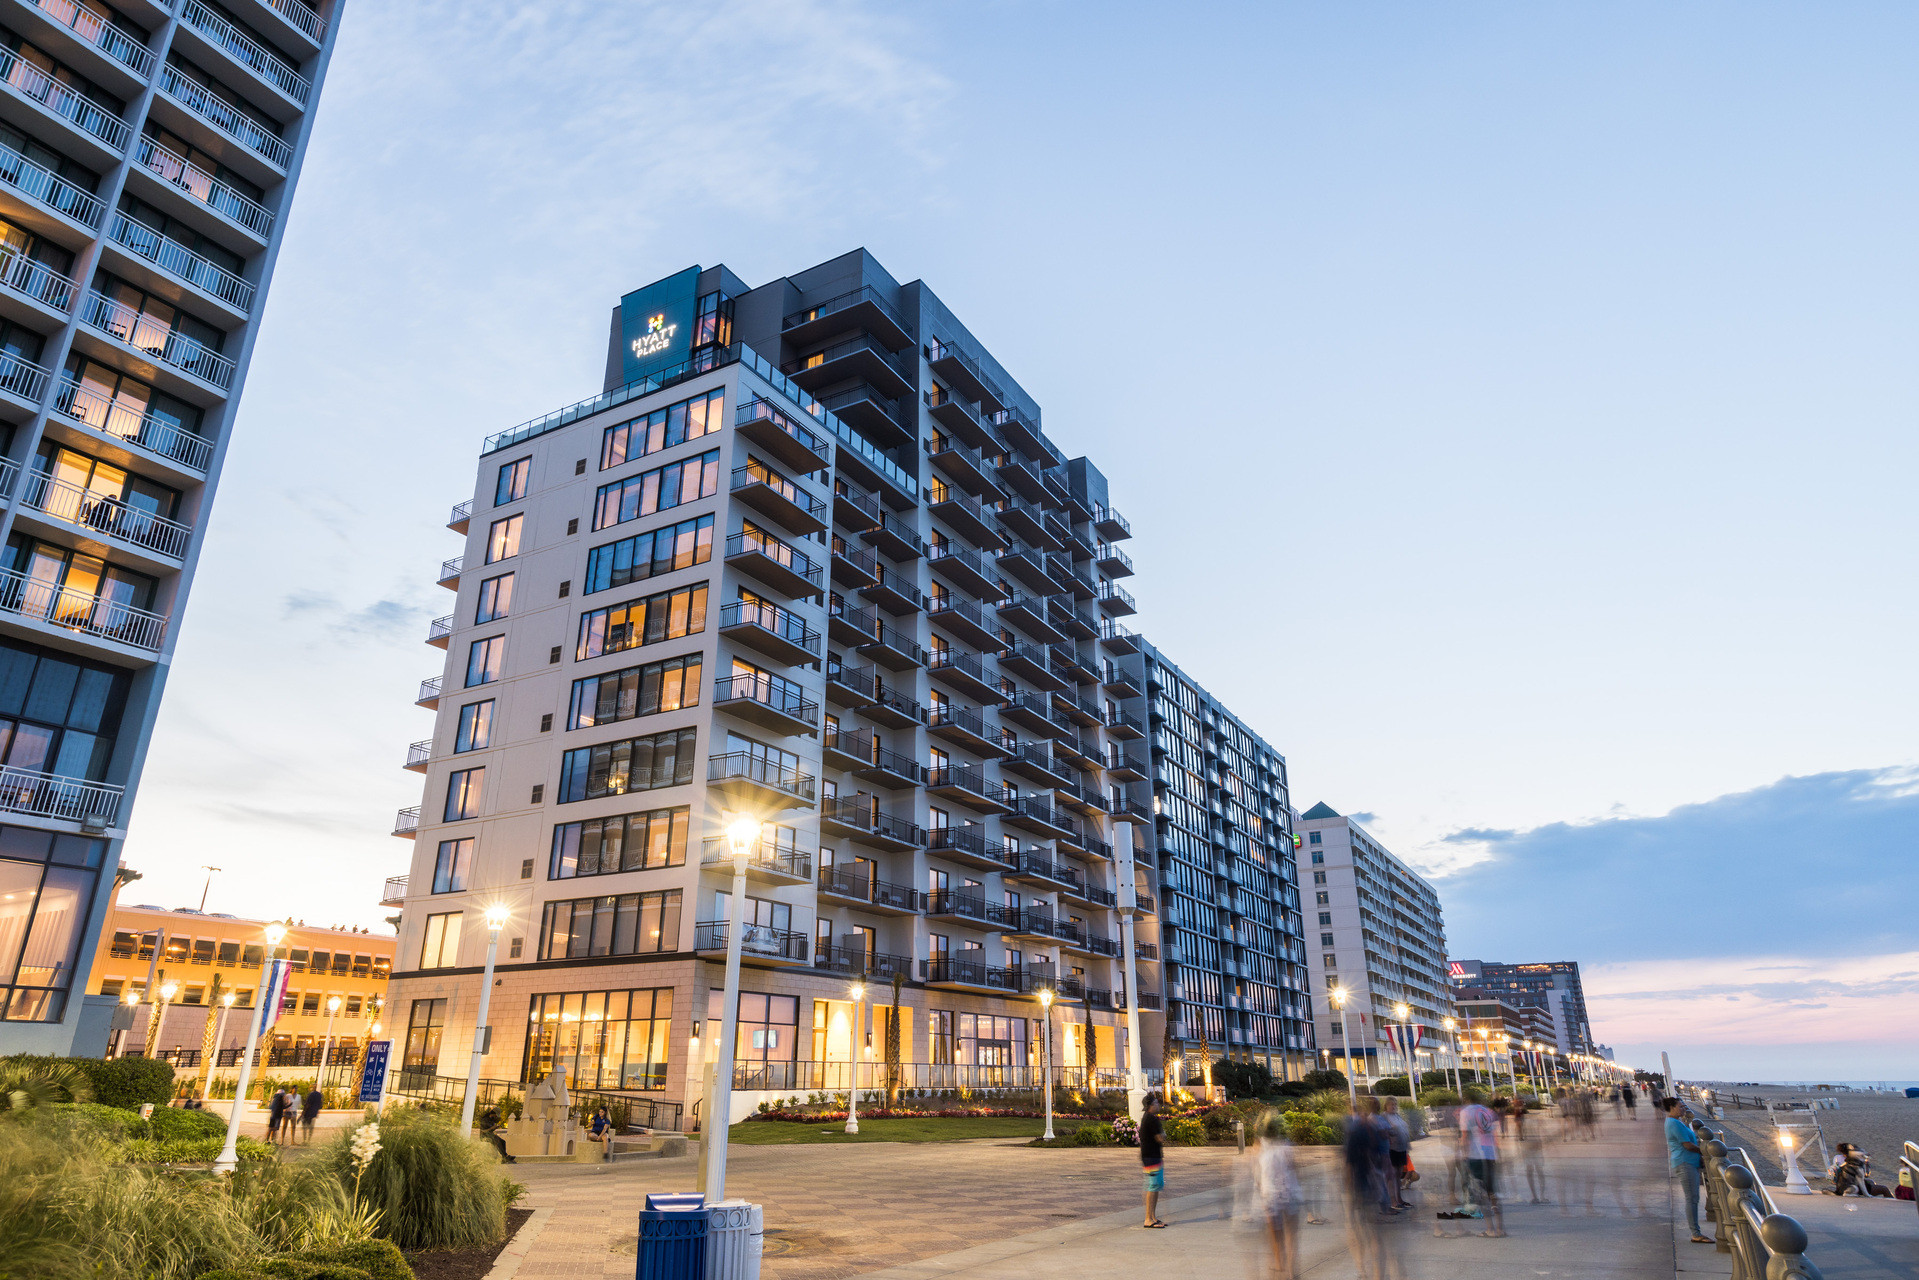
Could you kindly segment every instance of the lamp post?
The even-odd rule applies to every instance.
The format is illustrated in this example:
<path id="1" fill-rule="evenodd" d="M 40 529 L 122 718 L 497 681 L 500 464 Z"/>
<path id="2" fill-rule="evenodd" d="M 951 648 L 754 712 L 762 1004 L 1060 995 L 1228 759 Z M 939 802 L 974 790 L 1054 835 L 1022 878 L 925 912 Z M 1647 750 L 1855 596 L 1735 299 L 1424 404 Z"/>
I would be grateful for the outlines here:
<path id="1" fill-rule="evenodd" d="M 229 991 L 221 997 L 221 1008 L 217 1024 L 214 1049 L 215 1059 L 213 1063 L 209 1064 L 206 1084 L 203 1089 L 202 1103 L 210 1096 L 213 1070 L 217 1069 L 217 1057 L 224 1045 L 224 1033 L 228 1014 L 237 998 L 237 993 Z"/>
<path id="2" fill-rule="evenodd" d="M 483 975 L 483 981 L 472 1039 L 472 1048 L 461 1113 L 460 1133 L 471 1133 L 482 1060 L 490 1048 L 490 1027 L 487 1023 L 499 936 L 510 914 L 508 907 L 500 902 L 485 909 L 484 918 L 488 931 L 488 945 Z"/>
<path id="3" fill-rule="evenodd" d="M 1512 1085 L 1514 1103 L 1518 1103 L 1519 1095 L 1516 1072 L 1517 1056 L 1511 1047 L 1511 1041 L 1502 1034 L 1499 1042 L 1502 1048 L 1506 1049 L 1508 1061 L 1509 1078 Z"/>
<path id="4" fill-rule="evenodd" d="M 1345 1010 L 1348 994 L 1343 987 L 1335 987 L 1329 992 L 1329 996 L 1341 1016 L 1341 1033 L 1346 1061 L 1346 1073 L 1349 1090 L 1349 1109 L 1356 1112 L 1356 1088 L 1352 1076 L 1352 1057 L 1350 1045 L 1350 1038 Z"/>
<path id="5" fill-rule="evenodd" d="M 733 879 L 728 905 L 726 954 L 718 1051 L 708 1082 L 702 1146 L 705 1168 L 704 1192 L 706 1205 L 714 1206 L 724 1201 L 727 1145 L 730 1122 L 730 1099 L 737 1042 L 737 1013 L 746 890 L 746 870 L 749 852 L 762 827 L 758 820 L 742 815 L 729 824 L 726 830 L 733 851 Z"/>
<path id="6" fill-rule="evenodd" d="M 125 1055 L 127 1038 L 130 1034 L 133 1012 L 140 1002 L 140 992 L 130 989 L 124 993 L 123 1000 L 126 1010 L 124 1024 L 116 1034 L 116 1042 L 110 1057 L 116 1058 Z"/>
<path id="7" fill-rule="evenodd" d="M 286 926 L 275 922 L 264 929 L 267 946 L 262 973 L 269 980 L 263 983 L 255 1001 L 248 1037 L 242 1048 L 239 1073 L 222 1150 L 211 1167 L 215 1173 L 230 1174 L 237 1168 L 236 1147 L 241 1114 L 251 1080 L 255 1043 L 261 1035 L 267 1000 L 271 993 L 274 955 L 287 933 Z"/>
<path id="8" fill-rule="evenodd" d="M 863 982 L 856 982 L 851 989 L 852 999 L 854 1003 L 850 1070 L 849 1109 L 844 1131 L 848 1134 L 857 1134 L 859 1130 L 857 1118 L 857 1097 L 860 1084 L 860 1068 L 862 1064 L 864 998 L 866 989 Z"/>
<path id="9" fill-rule="evenodd" d="M 1134 914 L 1137 908 L 1138 892 L 1133 863 L 1133 836 L 1131 823 L 1115 822 L 1111 828 L 1117 880 L 1117 905 L 1120 915 L 1122 979 L 1125 1002 L 1129 1076 L 1128 1113 L 1136 1123 L 1142 1117 L 1146 1080 L 1139 1029 L 1139 998 L 1136 959 Z M 1162 1073 L 1170 1065 L 1162 1062 Z"/>
<path id="10" fill-rule="evenodd" d="M 1415 1077 L 1416 1067 L 1412 1059 L 1412 1048 L 1410 1042 L 1410 1007 L 1404 1002 L 1397 1002 L 1394 1008 L 1395 1015 L 1400 1032 L 1399 1047 L 1408 1078 L 1409 1086 L 1409 1097 L 1417 1097 L 1417 1081 Z"/>
<path id="11" fill-rule="evenodd" d="M 176 983 L 167 980 L 150 993 L 153 997 L 149 1025 L 146 1032 L 144 1056 L 151 1058 L 156 1056 L 157 1047 L 166 1011 L 178 987 Z"/>
<path id="12" fill-rule="evenodd" d="M 322 1055 L 316 1077 L 316 1089 L 325 1089 L 324 1077 L 329 1061 L 335 1015 L 343 1003 L 338 995 L 329 997 L 326 1005 L 328 1017 L 323 1043 Z"/>
<path id="13" fill-rule="evenodd" d="M 1457 1031 L 1457 1019 L 1447 1016 L 1442 1025 L 1448 1034 L 1451 1050 L 1454 1085 L 1454 1092 L 1463 1098 L 1459 1064 L 1459 1053 Z"/>
<path id="14" fill-rule="evenodd" d="M 1474 1035 L 1478 1038 L 1481 1057 L 1485 1061 L 1489 1078 L 1491 1074 L 1490 1054 L 1488 1047 L 1488 1040 L 1489 1032 L 1485 1027 L 1475 1028 L 1469 1028 L 1469 1034 Z"/>
<path id="15" fill-rule="evenodd" d="M 1043 1067 L 1043 1086 L 1046 1117 L 1043 1139 L 1052 1140 L 1054 1136 L 1053 1126 L 1052 1087 L 1052 1027 L 1050 1012 L 1055 992 L 1049 987 L 1040 987 L 1037 993 L 1042 1006 L 1045 1026 L 1043 1045 L 1044 1060 Z"/>

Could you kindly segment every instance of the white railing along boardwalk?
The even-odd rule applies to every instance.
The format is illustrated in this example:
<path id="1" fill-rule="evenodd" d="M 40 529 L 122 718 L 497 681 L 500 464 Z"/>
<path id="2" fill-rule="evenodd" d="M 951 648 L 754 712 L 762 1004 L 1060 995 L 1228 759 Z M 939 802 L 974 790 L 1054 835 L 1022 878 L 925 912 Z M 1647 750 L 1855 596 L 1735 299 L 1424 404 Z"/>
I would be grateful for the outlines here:
<path id="1" fill-rule="evenodd" d="M 0 570 L 0 611 L 116 641 L 150 651 L 158 651 L 164 639 L 167 619 L 162 615 L 39 580 L 13 570 Z"/>
<path id="2" fill-rule="evenodd" d="M 0 249 L 0 287 L 63 313 L 71 310 L 73 300 L 80 288 L 79 283 L 42 263 L 7 249 Z"/>
<path id="3" fill-rule="evenodd" d="M 242 278 L 151 227 L 122 213 L 115 213 L 109 238 L 172 276 L 244 312 L 250 311 L 255 293 L 254 286 Z"/>
<path id="4" fill-rule="evenodd" d="M 177 559 L 184 559 L 191 537 L 192 527 L 128 504 L 119 498 L 96 492 L 41 471 L 29 472 L 21 497 L 22 504 L 90 531 Z"/>
<path id="5" fill-rule="evenodd" d="M 55 411 L 83 425 L 203 473 L 209 468 L 214 443 L 131 403 L 121 402 L 69 378 L 62 383 L 54 403 Z M 0 361 L 0 387 L 8 383 L 4 362 Z"/>
<path id="6" fill-rule="evenodd" d="M 49 76 L 38 67 L 9 50 L 0 49 L 0 80 L 18 96 L 67 121 L 115 151 L 123 151 L 132 135 L 132 127 L 113 112 Z"/>
<path id="7" fill-rule="evenodd" d="M 143 78 L 150 73 L 156 56 L 136 35 L 115 25 L 101 14 L 69 0 L 22 0 L 41 11 L 51 20 L 72 30 L 76 35 Z"/>
<path id="8" fill-rule="evenodd" d="M 306 104 L 312 84 L 281 58 L 251 38 L 198 0 L 185 0 L 179 11 L 182 23 L 201 33 L 235 60 L 248 68 L 265 81 L 302 105 Z"/>
<path id="9" fill-rule="evenodd" d="M 0 811 L 112 826 L 116 823 L 124 787 L 4 766 L 0 770 Z"/>
<path id="10" fill-rule="evenodd" d="M 261 124 L 221 99 L 205 86 L 191 79 L 174 66 L 161 67 L 158 85 L 161 92 L 220 132 L 283 171 L 291 161 L 292 146 Z"/>
<path id="11" fill-rule="evenodd" d="M 157 362 L 183 372 L 223 390 L 229 388 L 236 371 L 234 362 L 191 338 L 172 329 L 170 324 L 111 299 L 96 291 L 88 290 L 82 315 L 83 322 Z"/>
<path id="12" fill-rule="evenodd" d="M 39 205 L 65 216 L 90 229 L 97 229 L 104 212 L 104 203 L 96 196 L 76 186 L 10 148 L 0 145 L 0 184 L 11 188 Z"/>
<path id="13" fill-rule="evenodd" d="M 263 240 L 270 236 L 273 225 L 273 215 L 263 207 L 179 154 L 149 138 L 142 137 L 136 147 L 135 158 L 139 165 Z"/>

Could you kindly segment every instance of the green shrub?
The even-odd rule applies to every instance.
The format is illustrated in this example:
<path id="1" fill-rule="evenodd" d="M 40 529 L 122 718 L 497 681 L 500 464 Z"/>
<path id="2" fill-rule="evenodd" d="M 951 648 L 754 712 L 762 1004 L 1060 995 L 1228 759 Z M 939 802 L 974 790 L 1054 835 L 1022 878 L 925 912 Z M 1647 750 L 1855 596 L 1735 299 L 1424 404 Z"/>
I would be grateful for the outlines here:
<path id="1" fill-rule="evenodd" d="M 156 1107 L 149 1121 L 150 1137 L 163 1141 L 179 1141 L 215 1137 L 223 1139 L 226 1131 L 226 1122 L 217 1113 L 195 1109 Z"/>
<path id="2" fill-rule="evenodd" d="M 1374 1081 L 1370 1091 L 1376 1096 L 1383 1097 L 1387 1096 L 1410 1097 L 1412 1093 L 1410 1082 L 1406 1076 L 1382 1077 Z"/>
<path id="3" fill-rule="evenodd" d="M 1314 1130 L 1311 1141 L 1315 1145 L 1331 1146 L 1341 1144 L 1343 1140 L 1341 1133 L 1335 1128 L 1323 1125 Z"/>
<path id="4" fill-rule="evenodd" d="M 1421 1106 L 1429 1109 L 1433 1108 L 1457 1106 L 1461 1104 L 1460 1095 L 1449 1088 L 1431 1088 L 1420 1095 L 1419 1100 Z"/>
<path id="5" fill-rule="evenodd" d="M 1302 1100 L 1303 1109 L 1314 1111 L 1324 1115 L 1343 1115 L 1347 1113 L 1351 1100 L 1345 1088 L 1318 1090 Z"/>
<path id="6" fill-rule="evenodd" d="M 458 1131 L 457 1124 L 432 1113 L 403 1109 L 387 1113 L 380 1124 L 380 1148 L 359 1182 L 359 1199 L 381 1213 L 378 1232 L 405 1250 L 476 1247 L 497 1243 L 505 1234 L 505 1193 L 495 1148 Z M 351 1142 L 360 1125 L 341 1133 L 320 1158 L 343 1186 L 354 1185 Z"/>
<path id="7" fill-rule="evenodd" d="M 1206 1128 L 1201 1120 L 1188 1116 L 1171 1116 L 1165 1122 L 1167 1143 L 1172 1145 L 1201 1146 L 1207 1143 Z"/>
<path id="8" fill-rule="evenodd" d="M 54 1112 L 67 1114 L 83 1122 L 109 1141 L 121 1141 L 129 1137 L 145 1136 L 148 1127 L 135 1112 L 96 1103 L 62 1104 L 52 1108 Z"/>
<path id="9" fill-rule="evenodd" d="M 296 1255 L 271 1258 L 257 1265 L 260 1271 L 279 1280 L 371 1280 L 370 1274 L 364 1270 L 340 1263 L 316 1262 Z"/>
<path id="10" fill-rule="evenodd" d="M 304 1251 L 297 1256 L 309 1261 L 342 1264 L 363 1271 L 374 1280 L 414 1280 L 414 1273 L 399 1248 L 388 1239 L 365 1239 Z"/>
<path id="11" fill-rule="evenodd" d="M 1323 1126 L 1323 1119 L 1318 1113 L 1309 1111 L 1289 1111 L 1284 1113 L 1281 1118 L 1287 1137 L 1294 1143 L 1303 1145 L 1313 1143 L 1315 1131 Z"/>
<path id="12" fill-rule="evenodd" d="M 1084 1147 L 1116 1145 L 1112 1124 L 1096 1123 L 1081 1126 L 1071 1134 L 1070 1145 Z"/>
<path id="13" fill-rule="evenodd" d="M 1305 1085 L 1308 1093 L 1330 1090 L 1337 1090 L 1344 1092 L 1348 1086 L 1348 1080 L 1341 1071 L 1329 1069 L 1320 1069 L 1305 1074 L 1299 1083 Z"/>
<path id="14" fill-rule="evenodd" d="M 209 1164 L 217 1159 L 224 1145 L 224 1132 L 218 1136 L 167 1140 L 131 1139 L 124 1142 L 123 1149 L 127 1159 L 144 1163 L 186 1164 Z M 266 1162 L 278 1161 L 279 1149 L 267 1143 L 246 1137 L 236 1139 L 236 1155 L 241 1161 Z"/>
<path id="15" fill-rule="evenodd" d="M 1237 1062 L 1222 1058 L 1214 1063 L 1212 1077 L 1214 1084 L 1225 1087 L 1229 1098 L 1251 1098 L 1269 1094 L 1275 1085 L 1269 1069 L 1262 1064 L 1247 1062 Z"/>
<path id="16" fill-rule="evenodd" d="M 253 1270 L 221 1269 L 201 1274 L 196 1280 L 273 1280 L 265 1273 Z"/>
<path id="17" fill-rule="evenodd" d="M 82 1072 L 91 1083 L 94 1103 L 136 1111 L 144 1102 L 163 1107 L 174 1095 L 174 1071 L 171 1065 L 161 1060 L 138 1057 L 125 1057 L 108 1061 L 89 1058 L 64 1058 L 35 1055 L 14 1055 L 0 1060 L 0 1065 L 18 1065 L 29 1067 L 68 1065 Z M 69 1096 L 61 1101 L 74 1101 Z"/>

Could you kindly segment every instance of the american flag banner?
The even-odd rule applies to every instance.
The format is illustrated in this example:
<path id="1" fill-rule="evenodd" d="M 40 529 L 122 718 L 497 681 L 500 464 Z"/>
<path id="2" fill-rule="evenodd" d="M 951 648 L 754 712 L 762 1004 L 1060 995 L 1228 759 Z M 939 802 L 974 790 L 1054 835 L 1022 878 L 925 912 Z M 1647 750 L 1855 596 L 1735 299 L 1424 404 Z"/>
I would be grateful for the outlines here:
<path id="1" fill-rule="evenodd" d="M 1421 1024 L 1389 1024 L 1386 1029 L 1389 1043 L 1395 1052 L 1405 1059 L 1409 1060 L 1422 1044 L 1426 1028 Z"/>
<path id="2" fill-rule="evenodd" d="M 261 989 L 262 1013 L 260 1032 L 262 1036 L 273 1027 L 280 1018 L 291 971 L 290 960 L 274 960 L 269 962 Z"/>

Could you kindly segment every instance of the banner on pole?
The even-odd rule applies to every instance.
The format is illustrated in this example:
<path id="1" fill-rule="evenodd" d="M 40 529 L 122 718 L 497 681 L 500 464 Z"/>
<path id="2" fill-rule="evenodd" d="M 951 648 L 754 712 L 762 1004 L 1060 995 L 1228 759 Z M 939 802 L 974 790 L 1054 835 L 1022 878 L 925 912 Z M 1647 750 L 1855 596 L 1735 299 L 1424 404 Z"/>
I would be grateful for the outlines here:
<path id="1" fill-rule="evenodd" d="M 260 1033 L 263 1037 L 279 1021 L 291 971 L 291 963 L 287 960 L 273 960 L 268 962 L 260 994 L 262 1014 Z"/>
<path id="2" fill-rule="evenodd" d="M 358 1100 L 363 1103 L 378 1103 L 382 1098 L 392 1042 L 388 1040 L 376 1040 L 368 1043 L 365 1050 L 364 1071 Z"/>

